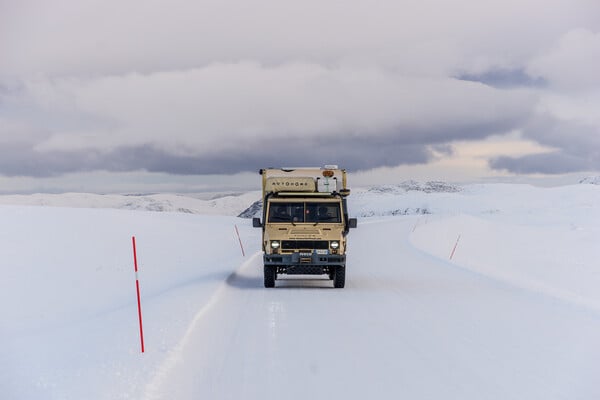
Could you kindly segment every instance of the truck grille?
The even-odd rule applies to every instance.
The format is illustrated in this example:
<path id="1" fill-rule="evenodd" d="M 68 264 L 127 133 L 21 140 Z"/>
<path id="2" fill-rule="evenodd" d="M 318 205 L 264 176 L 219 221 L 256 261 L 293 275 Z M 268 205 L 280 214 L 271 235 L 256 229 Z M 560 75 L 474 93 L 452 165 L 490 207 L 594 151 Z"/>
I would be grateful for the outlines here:
<path id="1" fill-rule="evenodd" d="M 322 241 L 300 240 L 282 240 L 282 250 L 301 250 L 324 249 L 329 249 L 329 241 Z"/>
<path id="2" fill-rule="evenodd" d="M 320 234 L 320 231 L 319 230 L 299 229 L 291 229 L 289 233 L 292 235 L 316 235 Z"/>

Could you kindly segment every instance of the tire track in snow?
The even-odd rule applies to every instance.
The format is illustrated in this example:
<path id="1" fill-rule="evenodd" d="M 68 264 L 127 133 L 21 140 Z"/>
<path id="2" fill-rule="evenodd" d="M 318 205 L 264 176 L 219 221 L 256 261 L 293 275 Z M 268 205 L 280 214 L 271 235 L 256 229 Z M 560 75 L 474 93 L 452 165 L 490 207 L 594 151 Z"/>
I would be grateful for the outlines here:
<path id="1" fill-rule="evenodd" d="M 208 301 L 196 314 L 182 338 L 157 369 L 151 381 L 147 384 L 142 398 L 146 400 L 156 400 L 169 398 L 169 389 L 164 387 L 170 375 L 183 360 L 183 352 L 189 342 L 195 333 L 201 328 L 200 323 L 204 316 L 219 302 L 227 288 L 231 280 L 236 279 L 240 272 L 251 266 L 253 266 L 262 255 L 262 252 L 256 252 L 227 277 L 227 279 L 220 284 Z"/>

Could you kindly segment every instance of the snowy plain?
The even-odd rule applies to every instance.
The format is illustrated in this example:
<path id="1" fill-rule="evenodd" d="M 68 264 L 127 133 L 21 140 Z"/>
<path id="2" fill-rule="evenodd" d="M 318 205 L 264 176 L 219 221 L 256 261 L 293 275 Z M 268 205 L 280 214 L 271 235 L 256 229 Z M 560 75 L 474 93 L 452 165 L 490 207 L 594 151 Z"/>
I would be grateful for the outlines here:
<path id="1" fill-rule="evenodd" d="M 411 184 L 356 190 L 349 199 L 351 214 L 359 218 L 359 228 L 350 232 L 347 280 L 345 289 L 332 289 L 330 281 L 316 278 L 279 280 L 275 289 L 263 289 L 259 230 L 251 228 L 251 220 L 235 217 L 260 197 L 258 192 L 207 200 L 168 195 L 123 197 L 74 194 L 62 195 L 0 196 L 0 255 L 2 275 L 0 282 L 0 399 L 302 399 L 306 398 L 515 399 L 600 399 L 600 263 L 600 185 L 584 184 L 551 188 L 502 184 L 456 186 Z M 136 235 L 146 351 L 140 352 L 131 237 Z M 245 252 L 243 257 L 234 227 L 238 227 Z"/>

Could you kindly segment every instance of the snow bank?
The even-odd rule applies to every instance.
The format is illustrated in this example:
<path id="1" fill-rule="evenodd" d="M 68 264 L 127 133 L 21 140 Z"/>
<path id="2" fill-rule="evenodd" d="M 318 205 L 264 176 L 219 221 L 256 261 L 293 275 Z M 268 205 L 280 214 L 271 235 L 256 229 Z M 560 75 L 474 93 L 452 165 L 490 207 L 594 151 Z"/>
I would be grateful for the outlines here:
<path id="1" fill-rule="evenodd" d="M 596 187 L 572 187 L 550 189 L 495 187 L 485 187 L 486 194 L 481 193 L 482 188 L 471 191 L 479 201 L 479 206 L 462 207 L 461 214 L 420 218 L 409 240 L 418 248 L 456 265 L 523 288 L 548 295 L 580 305 L 600 310 L 600 270 L 597 262 L 600 258 L 600 225 L 600 190 Z M 450 261 L 455 244 L 456 250 Z M 495 198 L 494 206 L 490 203 Z"/>
<path id="2" fill-rule="evenodd" d="M 7 399 L 110 399 L 138 398 L 146 382 L 181 339 L 199 309 L 206 304 L 216 289 L 243 261 L 234 228 L 237 223 L 248 248 L 256 248 L 257 233 L 248 225 L 248 221 L 230 217 L 195 216 L 180 214 L 17 206 L 0 206 L 0 218 L 3 228 L 0 232 L 1 288 L 0 319 L 0 398 Z M 131 240 L 136 234 L 147 352 L 142 355 L 140 349 Z"/>

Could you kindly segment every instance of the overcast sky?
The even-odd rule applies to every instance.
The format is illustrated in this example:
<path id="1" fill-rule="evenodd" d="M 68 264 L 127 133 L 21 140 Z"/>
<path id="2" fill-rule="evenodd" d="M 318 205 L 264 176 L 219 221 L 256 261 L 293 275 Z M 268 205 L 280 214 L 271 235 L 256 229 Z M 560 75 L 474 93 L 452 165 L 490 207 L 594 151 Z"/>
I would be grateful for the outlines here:
<path id="1" fill-rule="evenodd" d="M 269 0 L 160 1 L 142 0 L 0 0 L 0 192 L 57 191 L 188 191 L 257 186 L 261 183 L 253 174 L 261 167 L 337 164 L 350 170 L 359 184 L 393 182 L 408 179 L 442 179 L 454 181 L 596 173 L 600 172 L 600 5 L 597 0 L 395 0 L 391 1 Z"/>

